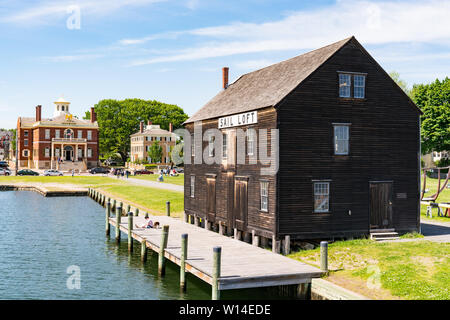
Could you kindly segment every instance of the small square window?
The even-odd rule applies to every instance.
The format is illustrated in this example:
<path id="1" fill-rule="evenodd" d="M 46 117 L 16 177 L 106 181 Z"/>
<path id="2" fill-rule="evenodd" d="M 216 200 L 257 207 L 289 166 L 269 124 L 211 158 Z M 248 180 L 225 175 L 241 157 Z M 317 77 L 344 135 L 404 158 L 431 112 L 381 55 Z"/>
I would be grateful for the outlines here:
<path id="1" fill-rule="evenodd" d="M 328 182 L 315 182 L 314 185 L 314 212 L 319 213 L 325 213 L 329 212 L 329 187 L 330 183 Z"/>

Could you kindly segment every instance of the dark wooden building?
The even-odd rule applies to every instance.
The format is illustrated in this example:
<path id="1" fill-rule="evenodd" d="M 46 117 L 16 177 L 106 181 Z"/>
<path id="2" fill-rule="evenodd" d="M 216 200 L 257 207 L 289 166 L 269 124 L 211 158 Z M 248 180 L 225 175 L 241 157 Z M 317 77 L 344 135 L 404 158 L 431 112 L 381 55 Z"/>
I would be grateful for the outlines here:
<path id="1" fill-rule="evenodd" d="M 264 239 L 283 239 L 287 234 L 292 239 L 325 239 L 369 235 L 373 229 L 393 229 L 399 233 L 419 230 L 420 115 L 421 111 L 362 46 L 355 38 L 351 37 L 316 50 L 244 75 L 228 86 L 228 69 L 224 67 L 224 89 L 189 119 L 185 123 L 186 130 L 194 134 L 194 124 L 201 123 L 203 133 L 208 129 L 221 129 L 223 136 L 222 163 L 211 164 L 199 163 L 185 164 L 185 212 L 215 225 L 222 223 L 230 235 L 236 230 L 239 236 L 257 235 Z M 271 141 L 278 128 L 279 156 L 277 170 L 269 174 L 262 174 L 260 169 L 269 166 L 251 158 L 259 153 L 261 139 Z M 245 137 L 245 162 L 237 163 L 238 128 L 248 133 Z M 209 139 L 195 136 L 192 150 L 208 150 Z M 261 134 L 261 129 L 268 129 L 267 136 Z"/>

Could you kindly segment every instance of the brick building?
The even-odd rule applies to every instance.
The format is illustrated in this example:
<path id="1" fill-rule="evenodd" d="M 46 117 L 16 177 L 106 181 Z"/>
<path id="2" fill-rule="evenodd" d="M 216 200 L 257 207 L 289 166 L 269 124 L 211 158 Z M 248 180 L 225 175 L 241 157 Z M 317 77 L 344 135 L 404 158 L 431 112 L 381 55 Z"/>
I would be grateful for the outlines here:
<path id="1" fill-rule="evenodd" d="M 99 129 L 94 108 L 91 108 L 91 118 L 88 120 L 81 120 L 73 116 L 70 112 L 70 102 L 60 98 L 55 103 L 53 118 L 42 119 L 42 105 L 36 106 L 36 113 L 35 117 L 19 117 L 17 123 L 18 147 L 18 162 L 19 168 L 24 167 L 38 169 L 56 169 L 67 171 L 74 169 L 85 170 L 98 164 L 99 152 L 98 138 L 99 134 Z"/>

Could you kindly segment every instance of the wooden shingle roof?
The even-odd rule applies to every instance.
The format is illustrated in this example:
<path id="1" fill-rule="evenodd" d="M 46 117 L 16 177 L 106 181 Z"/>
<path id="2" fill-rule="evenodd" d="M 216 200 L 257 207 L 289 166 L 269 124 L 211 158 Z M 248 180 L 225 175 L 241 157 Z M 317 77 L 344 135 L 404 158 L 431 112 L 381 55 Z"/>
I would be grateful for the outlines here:
<path id="1" fill-rule="evenodd" d="M 318 68 L 349 41 L 354 37 L 351 37 L 287 60 L 280 62 L 264 68 L 244 75 L 219 93 L 191 117 L 185 123 L 209 119 L 253 110 L 267 107 L 274 106 L 278 103 L 312 73 Z"/>

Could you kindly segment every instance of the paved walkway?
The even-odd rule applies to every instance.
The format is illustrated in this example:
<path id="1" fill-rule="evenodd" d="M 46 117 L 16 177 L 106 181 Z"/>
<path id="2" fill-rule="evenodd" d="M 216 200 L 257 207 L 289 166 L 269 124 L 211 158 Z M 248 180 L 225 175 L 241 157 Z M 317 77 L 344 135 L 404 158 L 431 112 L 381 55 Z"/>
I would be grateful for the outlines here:
<path id="1" fill-rule="evenodd" d="M 421 241 L 447 242 L 446 243 L 450 242 L 450 223 L 426 220 L 421 222 L 421 231 L 424 236 L 423 238 L 405 239 L 393 240 L 396 242 Z"/>
<path id="2" fill-rule="evenodd" d="M 131 178 L 124 178 L 119 180 L 124 181 L 125 181 L 129 183 L 150 187 L 168 190 L 171 191 L 184 192 L 184 186 L 177 185 L 168 183 L 146 180 Z M 116 179 L 118 178 L 111 177 L 111 178 Z M 155 176 L 155 181 L 156 179 L 156 174 Z"/>

